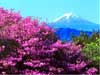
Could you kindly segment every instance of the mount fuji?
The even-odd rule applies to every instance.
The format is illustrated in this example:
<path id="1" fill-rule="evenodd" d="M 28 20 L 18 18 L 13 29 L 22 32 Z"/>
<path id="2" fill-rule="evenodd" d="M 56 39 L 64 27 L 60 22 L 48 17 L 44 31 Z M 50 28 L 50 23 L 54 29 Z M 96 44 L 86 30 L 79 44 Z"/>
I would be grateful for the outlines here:
<path id="1" fill-rule="evenodd" d="M 73 14 L 74 13 L 65 13 L 65 14 L 61 16 L 54 20 L 53 21 L 53 22 L 46 24 L 49 26 L 55 29 L 57 31 L 55 32 L 58 38 L 62 40 L 71 40 L 71 36 L 70 33 L 74 33 L 73 34 L 78 36 L 80 33 L 82 31 L 88 34 L 88 35 L 92 35 L 90 34 L 94 31 L 96 31 L 100 30 L 99 26 L 100 26 L 99 24 L 96 24 L 82 18 L 78 16 Z"/>

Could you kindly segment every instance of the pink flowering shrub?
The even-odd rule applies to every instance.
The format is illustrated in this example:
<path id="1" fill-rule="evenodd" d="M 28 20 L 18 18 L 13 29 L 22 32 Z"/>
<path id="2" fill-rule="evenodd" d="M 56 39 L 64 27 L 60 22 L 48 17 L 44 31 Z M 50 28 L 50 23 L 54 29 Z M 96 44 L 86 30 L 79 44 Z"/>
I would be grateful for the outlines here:
<path id="1" fill-rule="evenodd" d="M 22 18 L 18 13 L 7 11 L 9 10 L 5 10 L 2 8 L 0 8 L 0 74 L 28 74 L 43 75 L 50 74 L 48 75 L 57 74 L 95 74 L 99 71 L 95 68 L 90 67 L 92 66 L 88 66 L 92 63 L 89 61 L 87 61 L 81 52 L 81 45 L 76 45 L 73 43 L 64 43 L 57 39 L 52 28 L 49 28 L 44 22 L 40 23 L 36 19 L 32 20 L 31 17 Z"/>

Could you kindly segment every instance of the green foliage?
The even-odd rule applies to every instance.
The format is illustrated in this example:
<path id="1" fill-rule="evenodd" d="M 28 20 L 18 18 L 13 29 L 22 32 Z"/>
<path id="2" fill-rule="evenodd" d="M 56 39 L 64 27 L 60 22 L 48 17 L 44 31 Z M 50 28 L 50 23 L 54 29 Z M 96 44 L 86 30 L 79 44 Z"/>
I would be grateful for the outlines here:
<path id="1" fill-rule="evenodd" d="M 85 45 L 86 42 L 87 44 L 88 40 L 88 35 L 86 33 L 82 32 L 80 32 L 80 36 L 74 36 L 73 34 L 72 40 L 77 44 Z"/>
<path id="2" fill-rule="evenodd" d="M 95 42 L 92 42 L 88 44 L 83 47 L 83 51 L 87 58 L 88 58 L 94 62 L 92 63 L 96 66 L 99 66 L 100 60 L 100 38 L 98 38 L 98 40 L 97 38 Z"/>
<path id="3" fill-rule="evenodd" d="M 80 45 L 84 46 L 89 43 L 97 41 L 95 40 L 98 39 L 100 35 L 100 32 L 98 30 L 97 32 L 95 31 L 90 35 L 92 36 L 88 36 L 85 32 L 80 32 L 80 34 L 81 35 L 77 36 L 72 35 L 72 41 L 76 43 L 77 44 L 82 44 Z"/>
<path id="4" fill-rule="evenodd" d="M 91 36 L 89 42 L 92 42 L 90 41 L 95 42 L 96 39 L 100 38 L 100 31 L 94 32 L 96 31 L 94 31 Z"/>
<path id="5" fill-rule="evenodd" d="M 73 34 L 72 39 L 72 41 L 76 43 L 76 44 L 80 44 L 84 47 L 82 49 L 83 53 L 86 57 L 87 58 L 92 61 L 93 61 L 93 65 L 97 67 L 99 66 L 100 60 L 100 33 L 98 30 L 97 32 L 95 31 L 90 35 L 92 36 L 88 36 L 85 32 L 81 32 L 79 36 L 74 36 Z"/>

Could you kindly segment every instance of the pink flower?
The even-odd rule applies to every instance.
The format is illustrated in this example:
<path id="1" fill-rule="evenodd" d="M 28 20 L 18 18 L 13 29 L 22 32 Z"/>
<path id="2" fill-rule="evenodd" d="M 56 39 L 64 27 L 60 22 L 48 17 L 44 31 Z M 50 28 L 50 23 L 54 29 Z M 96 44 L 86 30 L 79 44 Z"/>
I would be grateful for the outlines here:
<path id="1" fill-rule="evenodd" d="M 95 68 L 93 67 L 91 68 L 89 68 L 86 72 L 86 74 L 95 74 L 99 71 Z"/>
<path id="2" fill-rule="evenodd" d="M 34 65 L 30 62 L 25 62 L 24 64 L 29 66 L 33 66 Z"/>
<path id="3" fill-rule="evenodd" d="M 78 71 L 79 71 L 87 65 L 84 61 L 80 62 L 82 63 L 76 64 L 76 66 L 75 66 Z"/>

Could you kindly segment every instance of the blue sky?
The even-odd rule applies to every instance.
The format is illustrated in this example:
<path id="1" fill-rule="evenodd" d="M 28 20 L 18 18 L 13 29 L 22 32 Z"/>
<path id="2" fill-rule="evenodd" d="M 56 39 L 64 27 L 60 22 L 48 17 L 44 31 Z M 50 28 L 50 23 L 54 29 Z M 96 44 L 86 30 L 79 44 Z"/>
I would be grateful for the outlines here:
<path id="1" fill-rule="evenodd" d="M 100 25 L 99 18 L 100 17 L 99 13 L 100 9 L 99 11 L 99 0 L 0 0 L 0 7 L 3 7 L 8 9 L 13 8 L 16 10 L 14 11 L 20 11 L 21 15 L 25 17 L 28 16 L 39 17 L 43 20 L 52 21 L 58 17 L 62 15 L 67 12 L 71 12 L 79 16 L 80 16 L 85 19 L 91 21 L 95 23 L 99 23 Z"/>

